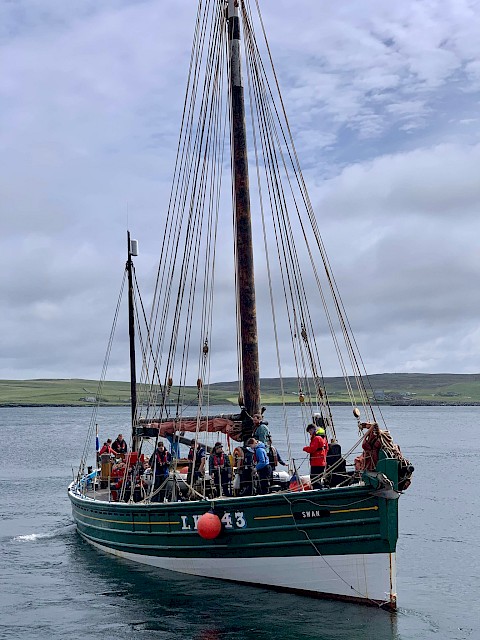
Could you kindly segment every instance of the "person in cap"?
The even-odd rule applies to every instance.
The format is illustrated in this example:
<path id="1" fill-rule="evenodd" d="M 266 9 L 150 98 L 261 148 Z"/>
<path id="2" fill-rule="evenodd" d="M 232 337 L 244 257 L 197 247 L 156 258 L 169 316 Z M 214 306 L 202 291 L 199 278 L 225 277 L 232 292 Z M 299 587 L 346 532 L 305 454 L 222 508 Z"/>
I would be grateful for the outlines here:
<path id="1" fill-rule="evenodd" d="M 149 460 L 149 465 L 154 474 L 154 484 L 151 502 L 164 502 L 166 494 L 166 486 L 169 473 L 169 466 L 171 462 L 171 455 L 165 448 L 163 441 L 160 440 L 157 444 L 156 449 Z"/>
<path id="2" fill-rule="evenodd" d="M 221 442 L 216 442 L 212 452 L 209 457 L 209 472 L 214 481 L 217 493 L 217 496 L 230 496 L 230 482 L 232 475 L 232 471 L 229 456 L 223 452 L 223 446 Z"/>
<path id="3" fill-rule="evenodd" d="M 325 470 L 328 448 L 328 442 L 326 436 L 324 427 L 318 427 L 313 424 L 309 424 L 306 430 L 310 437 L 310 444 L 302 449 L 310 455 L 310 477 L 313 490 L 314 489 L 322 489 L 322 477 Z"/>

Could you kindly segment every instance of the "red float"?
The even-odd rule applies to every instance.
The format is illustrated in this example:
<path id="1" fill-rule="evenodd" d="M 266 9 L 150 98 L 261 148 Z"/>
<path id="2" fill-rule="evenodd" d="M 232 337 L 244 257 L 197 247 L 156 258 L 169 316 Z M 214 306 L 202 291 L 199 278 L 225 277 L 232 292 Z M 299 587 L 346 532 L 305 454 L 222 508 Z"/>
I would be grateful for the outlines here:
<path id="1" fill-rule="evenodd" d="M 209 540 L 215 539 L 221 532 L 222 526 L 220 519 L 218 516 L 211 512 L 207 512 L 201 516 L 198 520 L 197 527 L 198 534 L 203 538 Z"/>
<path id="2" fill-rule="evenodd" d="M 302 482 L 299 482 L 295 480 L 290 482 L 289 487 L 290 491 L 297 492 L 305 491 L 307 490 L 311 490 L 312 488 L 311 483 L 308 481 L 303 480 Z"/>

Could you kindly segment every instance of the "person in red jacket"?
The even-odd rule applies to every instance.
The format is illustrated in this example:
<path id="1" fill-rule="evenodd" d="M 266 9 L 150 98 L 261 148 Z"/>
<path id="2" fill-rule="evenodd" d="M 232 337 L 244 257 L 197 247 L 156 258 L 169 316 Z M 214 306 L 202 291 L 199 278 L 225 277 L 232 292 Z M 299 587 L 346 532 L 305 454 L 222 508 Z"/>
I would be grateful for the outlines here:
<path id="1" fill-rule="evenodd" d="M 322 489 L 321 479 L 325 470 L 328 447 L 328 442 L 326 436 L 324 427 L 317 427 L 313 424 L 309 424 L 306 430 L 310 435 L 311 439 L 309 445 L 303 448 L 304 451 L 310 454 L 310 477 L 313 490 L 314 489 Z"/>
<path id="2" fill-rule="evenodd" d="M 115 451 L 112 448 L 112 441 L 111 439 L 107 439 L 107 440 L 103 445 L 99 452 L 99 456 L 106 453 L 111 455 L 115 455 Z"/>

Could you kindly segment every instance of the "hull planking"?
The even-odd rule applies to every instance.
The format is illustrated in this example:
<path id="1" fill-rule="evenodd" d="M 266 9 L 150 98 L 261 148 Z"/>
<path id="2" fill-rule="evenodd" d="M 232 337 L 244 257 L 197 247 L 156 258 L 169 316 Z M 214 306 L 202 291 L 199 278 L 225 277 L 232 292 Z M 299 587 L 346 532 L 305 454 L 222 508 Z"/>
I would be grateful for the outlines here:
<path id="1" fill-rule="evenodd" d="M 84 495 L 72 484 L 69 488 L 73 517 L 80 535 L 91 544 L 106 552 L 138 562 L 188 574 L 252 584 L 307 594 L 311 596 L 343 599 L 396 609 L 395 552 L 398 533 L 398 501 L 377 497 L 369 486 L 362 486 L 224 499 L 156 504 L 104 502 Z M 196 528 L 199 517 L 212 509 L 220 518 L 223 524 L 221 534 L 214 541 L 200 538 Z"/>

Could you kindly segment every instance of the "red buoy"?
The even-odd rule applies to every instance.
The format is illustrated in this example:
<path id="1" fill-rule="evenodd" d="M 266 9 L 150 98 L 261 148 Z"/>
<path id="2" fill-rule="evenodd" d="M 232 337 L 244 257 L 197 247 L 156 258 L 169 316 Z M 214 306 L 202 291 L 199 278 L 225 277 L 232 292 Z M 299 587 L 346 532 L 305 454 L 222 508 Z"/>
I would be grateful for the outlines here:
<path id="1" fill-rule="evenodd" d="M 220 519 L 218 516 L 211 512 L 207 512 L 202 515 L 198 520 L 197 527 L 198 534 L 203 538 L 209 540 L 215 539 L 221 532 L 222 526 Z"/>

